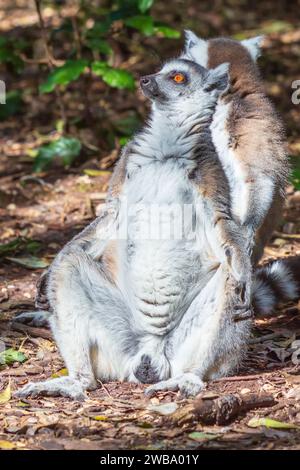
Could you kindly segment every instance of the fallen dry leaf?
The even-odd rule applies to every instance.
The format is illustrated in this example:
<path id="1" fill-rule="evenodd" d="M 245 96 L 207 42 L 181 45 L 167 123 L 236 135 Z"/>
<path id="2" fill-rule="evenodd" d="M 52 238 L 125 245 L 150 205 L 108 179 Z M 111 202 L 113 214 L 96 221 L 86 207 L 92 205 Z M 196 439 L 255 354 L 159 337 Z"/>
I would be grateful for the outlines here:
<path id="1" fill-rule="evenodd" d="M 7 386 L 0 394 L 0 404 L 4 404 L 8 402 L 11 398 L 11 388 L 10 381 Z"/>

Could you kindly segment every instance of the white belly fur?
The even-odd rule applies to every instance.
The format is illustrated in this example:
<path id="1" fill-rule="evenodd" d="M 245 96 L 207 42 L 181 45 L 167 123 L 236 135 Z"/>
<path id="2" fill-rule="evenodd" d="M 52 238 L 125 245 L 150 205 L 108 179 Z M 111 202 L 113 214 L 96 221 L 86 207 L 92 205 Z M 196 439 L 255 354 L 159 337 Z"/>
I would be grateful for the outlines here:
<path id="1" fill-rule="evenodd" d="M 157 334 L 161 334 L 175 325 L 171 322 L 175 317 L 179 321 L 181 316 L 200 288 L 199 281 L 201 276 L 199 236 L 190 240 L 185 238 L 179 239 L 169 239 L 168 230 L 170 219 L 168 215 L 161 215 L 159 224 L 162 231 L 156 231 L 157 227 L 149 224 L 148 213 L 144 208 L 151 206 L 154 210 L 173 207 L 176 213 L 175 220 L 180 224 L 177 215 L 182 213 L 183 206 L 194 200 L 194 189 L 186 176 L 186 170 L 178 168 L 173 161 L 152 163 L 133 172 L 126 184 L 124 190 L 124 200 L 130 210 L 136 203 L 143 206 L 129 218 L 128 228 L 130 233 L 129 240 L 123 244 L 123 256 L 126 256 L 127 246 L 131 244 L 131 254 L 127 260 L 126 273 L 121 273 L 120 283 L 130 302 L 133 313 L 139 324 L 139 318 L 144 329 L 148 322 Z M 144 234 L 142 239 L 137 239 L 133 229 L 143 229 L 147 226 L 151 228 L 150 239 Z M 184 220 L 184 226 L 185 234 L 191 235 L 192 228 L 188 221 Z M 158 234 L 167 237 L 162 240 L 151 238 Z M 150 219 L 156 223 L 158 219 Z"/>

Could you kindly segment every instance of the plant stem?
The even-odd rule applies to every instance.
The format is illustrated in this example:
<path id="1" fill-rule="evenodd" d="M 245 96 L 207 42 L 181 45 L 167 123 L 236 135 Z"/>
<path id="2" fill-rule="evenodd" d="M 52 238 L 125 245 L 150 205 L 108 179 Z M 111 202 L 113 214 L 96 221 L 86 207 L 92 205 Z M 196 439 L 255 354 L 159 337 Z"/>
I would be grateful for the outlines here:
<path id="1" fill-rule="evenodd" d="M 47 57 L 48 63 L 47 63 L 49 71 L 53 71 L 55 61 L 52 54 L 48 41 L 47 33 L 42 13 L 41 0 L 34 0 L 37 13 L 39 19 L 39 23 L 42 37 Z M 55 92 L 57 100 L 59 105 L 61 117 L 65 128 L 67 125 L 67 121 L 66 114 L 60 90 L 57 88 L 55 88 Z"/>

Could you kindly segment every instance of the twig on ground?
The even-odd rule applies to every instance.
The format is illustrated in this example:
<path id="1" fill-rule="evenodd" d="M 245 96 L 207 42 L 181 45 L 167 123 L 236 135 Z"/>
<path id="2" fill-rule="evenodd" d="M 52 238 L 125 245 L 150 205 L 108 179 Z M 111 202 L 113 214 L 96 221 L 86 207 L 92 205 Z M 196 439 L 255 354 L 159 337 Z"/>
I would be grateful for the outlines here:
<path id="1" fill-rule="evenodd" d="M 20 52 L 20 56 L 23 61 L 24 62 L 30 64 L 36 65 L 43 64 L 48 65 L 49 61 L 48 56 L 45 58 L 38 59 L 28 58 L 25 54 L 21 53 Z M 65 61 L 56 59 L 52 56 L 52 64 L 56 66 L 57 67 L 64 65 Z"/>
<path id="2" fill-rule="evenodd" d="M 80 59 L 82 55 L 82 48 L 80 32 L 78 27 L 76 15 L 79 13 L 79 10 L 78 10 L 75 15 L 71 16 L 71 22 L 74 35 L 74 38 L 76 46 L 76 55 L 77 59 Z"/>
<path id="3" fill-rule="evenodd" d="M 44 328 L 38 328 L 22 324 L 16 322 L 12 322 L 11 325 L 11 329 L 17 331 L 22 332 L 30 336 L 37 337 L 39 337 L 50 340 L 53 340 L 53 337 L 50 331 Z"/>
<path id="4" fill-rule="evenodd" d="M 275 231 L 273 234 L 273 236 L 275 236 L 279 238 L 291 240 L 292 239 L 300 239 L 300 234 L 288 234 L 281 232 Z"/>
<path id="5" fill-rule="evenodd" d="M 99 379 L 97 379 L 97 382 L 99 382 L 101 386 L 104 390 L 108 396 L 109 398 L 113 399 L 113 398 L 109 391 L 102 381 Z"/>
<path id="6" fill-rule="evenodd" d="M 258 408 L 272 407 L 277 403 L 273 397 L 269 395 L 264 395 L 260 396 L 255 394 L 249 395 L 246 397 L 241 397 L 237 395 L 230 394 L 216 399 L 197 399 L 191 404 L 186 405 L 166 419 L 169 420 L 178 425 L 194 421 L 209 425 L 215 424 L 220 425 L 225 425 L 247 411 Z"/>
<path id="7" fill-rule="evenodd" d="M 222 377 L 218 379 L 216 379 L 212 382 L 231 382 L 240 381 L 255 380 L 263 377 L 262 376 L 261 374 L 252 374 L 254 375 L 238 376 Z"/>
<path id="8" fill-rule="evenodd" d="M 255 338 L 253 338 L 249 340 L 249 344 L 257 344 L 263 342 L 267 340 L 273 339 L 278 337 L 281 336 L 281 333 L 277 333 L 279 332 L 275 333 L 272 333 L 268 334 Z"/>

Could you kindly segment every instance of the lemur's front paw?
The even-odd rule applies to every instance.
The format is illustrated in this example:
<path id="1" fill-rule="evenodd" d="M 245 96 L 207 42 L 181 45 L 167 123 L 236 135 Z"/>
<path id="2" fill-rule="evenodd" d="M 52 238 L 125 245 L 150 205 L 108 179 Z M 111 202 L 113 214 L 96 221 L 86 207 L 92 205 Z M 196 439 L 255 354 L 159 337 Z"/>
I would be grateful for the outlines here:
<path id="1" fill-rule="evenodd" d="M 252 319 L 254 315 L 253 310 L 252 308 L 248 306 L 244 306 L 236 305 L 234 308 L 235 311 L 233 312 L 232 316 L 232 320 L 235 322 L 243 321 L 247 320 Z"/>
<path id="2" fill-rule="evenodd" d="M 227 260 L 228 265 L 231 272 L 236 281 L 243 283 L 248 283 L 251 279 L 251 262 L 250 258 L 248 254 L 245 249 L 245 252 L 238 248 L 233 246 L 229 246 L 225 248 L 225 253 Z"/>
<path id="3" fill-rule="evenodd" d="M 243 283 L 241 282 L 235 282 L 233 297 L 234 303 L 232 317 L 232 321 L 237 322 L 247 320 L 252 318 L 253 314 L 253 310 L 251 306 L 251 296 L 250 292 L 251 284 L 250 285 L 251 279 Z"/>
<path id="4" fill-rule="evenodd" d="M 29 396 L 35 397 L 40 395 L 53 396 L 61 396 L 73 399 L 74 400 L 83 401 L 86 397 L 84 390 L 82 386 L 79 382 L 74 380 L 69 377 L 61 377 L 55 379 L 38 382 L 31 382 L 26 385 L 21 389 L 15 392 L 15 397 L 20 398 L 25 398 Z"/>
<path id="5" fill-rule="evenodd" d="M 186 373 L 179 376 L 163 381 L 157 383 L 148 387 L 145 391 L 145 396 L 151 397 L 158 391 L 179 391 L 182 395 L 187 397 L 191 396 L 195 396 L 205 387 L 205 383 L 196 375 L 192 373 Z"/>

